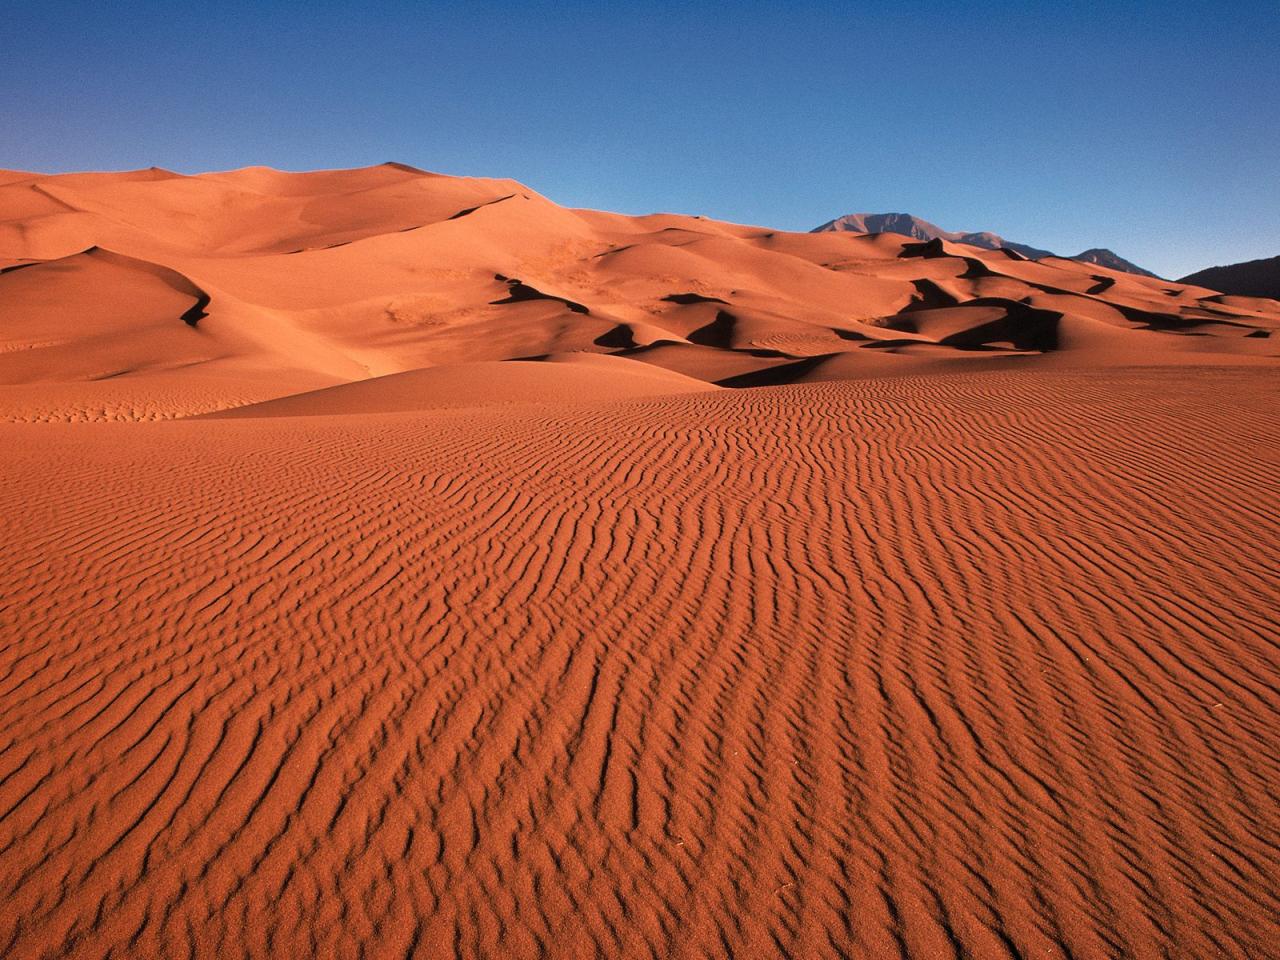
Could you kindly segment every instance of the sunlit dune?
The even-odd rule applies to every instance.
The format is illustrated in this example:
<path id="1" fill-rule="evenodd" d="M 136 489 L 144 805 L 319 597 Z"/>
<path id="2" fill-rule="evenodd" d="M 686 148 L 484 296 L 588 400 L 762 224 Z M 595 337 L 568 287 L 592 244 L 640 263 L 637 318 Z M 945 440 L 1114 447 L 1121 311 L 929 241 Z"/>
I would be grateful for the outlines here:
<path id="1" fill-rule="evenodd" d="M 0 414 L 12 419 L 145 419 L 177 417 L 411 370 L 579 352 L 613 354 L 709 382 L 804 379 L 817 367 L 841 378 L 873 377 L 997 362 L 1010 371 L 1032 365 L 1196 364 L 1266 360 L 1280 352 L 1280 306 L 1056 258 L 1033 262 L 1006 251 L 882 234 L 794 234 L 667 214 L 639 217 L 563 209 L 515 181 L 444 177 L 389 163 L 370 169 L 293 174 L 258 168 L 189 177 L 154 169 L 123 174 L 7 175 L 0 183 L 0 379 Z M 178 370 L 191 388 L 188 397 L 160 385 Z"/>
<path id="2" fill-rule="evenodd" d="M 0 929 L 0 958 L 441 957 L 1265 958 L 1276 951 L 1280 819 L 1280 305 L 1077 262 L 882 233 L 791 233 L 671 214 L 636 217 L 562 207 L 515 181 L 447 177 L 390 165 L 326 172 L 0 174 Z"/>

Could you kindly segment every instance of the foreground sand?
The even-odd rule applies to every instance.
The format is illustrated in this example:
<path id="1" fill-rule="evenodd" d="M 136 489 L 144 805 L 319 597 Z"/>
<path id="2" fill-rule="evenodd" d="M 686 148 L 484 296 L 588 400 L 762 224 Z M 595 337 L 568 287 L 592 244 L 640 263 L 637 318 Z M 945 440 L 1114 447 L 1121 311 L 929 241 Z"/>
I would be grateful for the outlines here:
<path id="1" fill-rule="evenodd" d="M 1248 366 L 1040 369 L 843 381 L 674 395 L 352 415 L 362 395 L 242 418 L 150 423 L 0 425 L 0 904 L 0 955 L 7 957 L 1026 957 L 1274 957 L 1279 764 L 1280 384 L 1275 367 Z"/>

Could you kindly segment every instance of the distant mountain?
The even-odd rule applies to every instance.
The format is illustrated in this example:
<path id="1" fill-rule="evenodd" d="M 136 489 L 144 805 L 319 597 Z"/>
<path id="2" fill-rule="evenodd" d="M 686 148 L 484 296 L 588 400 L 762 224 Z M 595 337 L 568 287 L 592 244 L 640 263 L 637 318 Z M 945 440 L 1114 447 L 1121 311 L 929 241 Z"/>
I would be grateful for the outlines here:
<path id="1" fill-rule="evenodd" d="M 1103 248 L 1091 248 L 1070 258 L 1080 262 L 1093 263 L 1111 269 L 1138 275 L 1152 277 L 1156 275 L 1119 256 L 1111 250 Z"/>
<path id="2" fill-rule="evenodd" d="M 1179 282 L 1205 287 L 1230 295 L 1260 297 L 1280 299 L 1280 256 L 1209 268 L 1182 278 Z"/>
<path id="3" fill-rule="evenodd" d="M 846 215 L 815 228 L 812 232 L 843 231 L 866 233 L 893 233 L 907 236 L 924 241 L 941 238 L 947 241 L 962 243 L 986 249 L 1013 249 L 1032 260 L 1052 255 L 1049 251 L 1010 242 L 992 232 L 959 232 L 947 231 L 930 222 L 908 214 L 898 213 L 871 214 L 867 213 L 855 213 Z"/>
<path id="4" fill-rule="evenodd" d="M 908 214 L 898 213 L 856 213 L 843 216 L 815 228 L 812 232 L 845 231 L 864 233 L 896 233 L 924 241 L 940 238 L 947 241 L 960 243 L 987 249 L 1011 249 L 1033 261 L 1056 255 L 1050 251 L 1011 241 L 991 232 L 969 232 L 947 231 L 930 222 Z M 1152 277 L 1157 276 L 1104 248 L 1093 248 L 1068 258 L 1138 275 Z"/>

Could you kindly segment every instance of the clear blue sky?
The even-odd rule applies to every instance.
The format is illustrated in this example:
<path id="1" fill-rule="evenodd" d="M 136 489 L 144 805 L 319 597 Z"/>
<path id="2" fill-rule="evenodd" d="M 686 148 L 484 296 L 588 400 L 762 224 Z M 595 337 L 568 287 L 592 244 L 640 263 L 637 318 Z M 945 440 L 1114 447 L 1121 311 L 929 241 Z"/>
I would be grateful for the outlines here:
<path id="1" fill-rule="evenodd" d="M 0 25 L 0 166 L 47 171 L 163 166 L 188 173 L 263 163 L 291 170 L 360 165 L 392 159 L 447 173 L 515 177 L 560 203 L 636 213 L 669 210 L 804 230 L 847 211 L 908 211 L 952 229 L 984 229 L 1067 254 L 1102 245 L 1168 276 L 1213 264 L 1280 254 L 1280 1 L 1220 3 L 857 3 L 426 3 L 69 3 L 5 3 Z"/>

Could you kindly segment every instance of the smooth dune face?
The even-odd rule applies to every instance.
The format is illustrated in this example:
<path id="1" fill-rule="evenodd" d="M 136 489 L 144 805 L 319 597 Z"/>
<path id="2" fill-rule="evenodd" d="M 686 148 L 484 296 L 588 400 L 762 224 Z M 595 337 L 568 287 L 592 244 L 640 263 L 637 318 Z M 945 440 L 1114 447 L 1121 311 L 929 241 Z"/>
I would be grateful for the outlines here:
<path id="1" fill-rule="evenodd" d="M 564 209 L 514 181 L 447 177 L 389 164 L 367 169 L 294 174 L 258 168 L 189 177 L 154 169 L 123 174 L 5 175 L 0 184 L 0 414 L 12 421 L 170 419 L 419 369 L 580 353 L 613 354 L 711 384 L 783 383 L 811 379 L 908 375 L 945 368 L 1175 363 L 1270 362 L 1280 351 L 1280 303 L 1222 296 L 1210 291 L 1054 257 L 1035 263 L 1001 250 L 887 234 L 795 234 L 668 214 L 637 217 Z M 480 367 L 471 396 L 483 404 L 488 367 Z M 604 367 L 596 369 L 602 400 L 616 394 Z M 404 397 L 409 408 L 423 408 L 436 394 L 425 384 L 423 398 Z M 563 399 L 564 390 L 543 394 L 530 383 L 529 401 Z M 171 388 L 174 376 L 190 385 L 187 393 Z"/>
<path id="2" fill-rule="evenodd" d="M 0 176 L 0 565 L 0 957 L 1268 957 L 1275 951 L 1280 841 L 1280 479 L 1280 306 L 1055 259 L 1034 263 L 962 245 L 883 235 L 790 234 L 672 215 L 638 218 L 562 209 L 512 181 L 449 179 L 393 165 L 355 172 Z"/>

